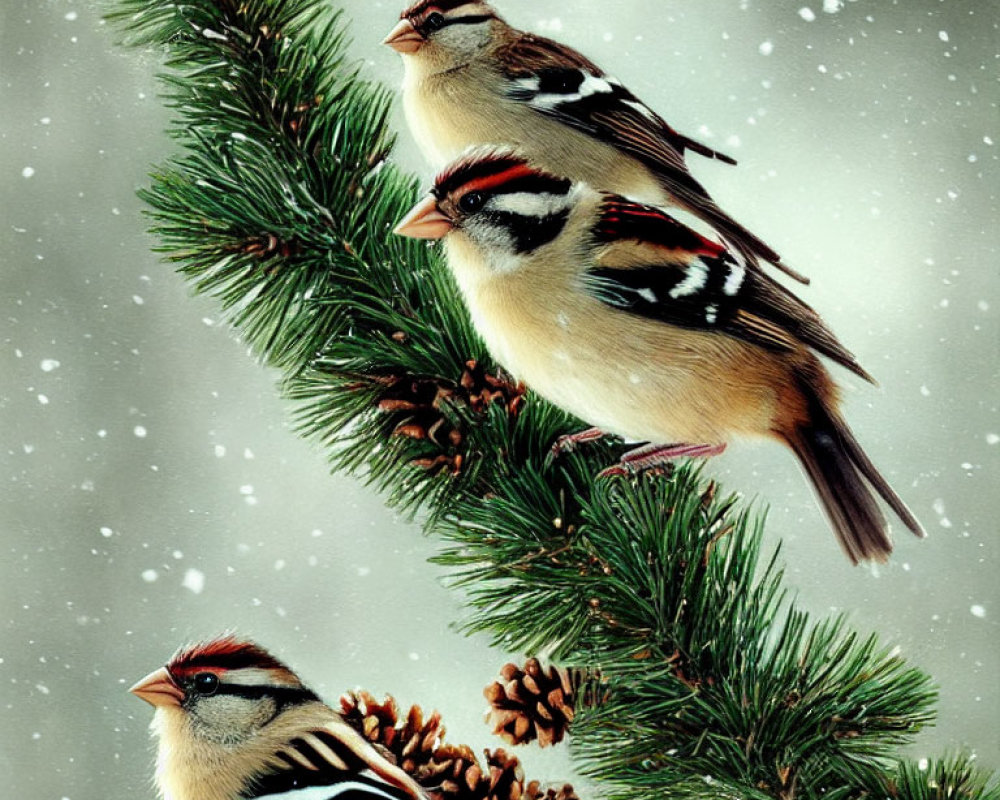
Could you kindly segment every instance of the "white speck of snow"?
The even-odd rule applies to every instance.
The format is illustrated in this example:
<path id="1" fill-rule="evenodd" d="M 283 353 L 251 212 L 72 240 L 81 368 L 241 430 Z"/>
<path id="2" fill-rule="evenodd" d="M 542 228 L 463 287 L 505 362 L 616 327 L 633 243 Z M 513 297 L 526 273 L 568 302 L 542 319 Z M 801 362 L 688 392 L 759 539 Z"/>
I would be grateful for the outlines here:
<path id="1" fill-rule="evenodd" d="M 930 397 L 931 393 L 930 389 L 925 385 L 920 386 L 920 392 L 923 397 Z"/>
<path id="2" fill-rule="evenodd" d="M 994 446 L 1000 443 L 1000 435 L 993 433 L 988 433 L 985 438 L 988 445 Z"/>
<path id="3" fill-rule="evenodd" d="M 806 21 L 811 22 L 816 20 L 816 16 L 812 9 L 808 7 L 800 8 L 798 13 L 801 18 Z"/>
<path id="4" fill-rule="evenodd" d="M 59 368 L 61 364 L 58 360 L 54 359 L 43 359 L 40 363 L 40 367 L 43 372 L 51 372 Z"/>
<path id="5" fill-rule="evenodd" d="M 48 397 L 44 394 L 39 393 L 37 396 L 38 402 L 42 405 L 48 405 L 50 401 Z"/>
<path id="6" fill-rule="evenodd" d="M 974 465 L 972 463 L 968 462 L 964 462 L 960 465 L 961 469 L 968 471 L 969 470 L 970 470 L 974 469 Z"/>
<path id="7" fill-rule="evenodd" d="M 918 769 L 922 772 L 926 772 L 929 767 L 929 760 L 926 758 L 921 758 L 918 762 Z"/>
<path id="8" fill-rule="evenodd" d="M 77 11 L 69 11 L 64 15 L 64 19 L 68 21 L 75 21 L 78 17 Z"/>
<path id="9" fill-rule="evenodd" d="M 49 125 L 51 122 L 51 118 L 49 117 L 43 117 L 38 121 L 43 125 Z"/>
<path id="10" fill-rule="evenodd" d="M 604 42 L 609 42 L 613 41 L 614 37 L 613 33 L 609 32 L 605 32 L 602 37 Z"/>
<path id="11" fill-rule="evenodd" d="M 172 557 L 176 560 L 181 560 L 183 557 L 183 552 L 180 550 L 174 550 L 172 553 Z"/>
<path id="12" fill-rule="evenodd" d="M 240 487 L 239 490 L 240 494 L 246 496 L 250 496 L 254 494 L 254 488 L 251 484 L 247 484 Z"/>
<path id="13" fill-rule="evenodd" d="M 25 454 L 32 454 L 35 450 L 35 445 L 26 443 L 23 446 L 23 450 Z"/>
<path id="14" fill-rule="evenodd" d="M 112 537 L 113 533 L 113 529 L 107 526 L 103 526 L 99 529 L 101 534 L 103 538 L 108 538 Z"/>
<path id="15" fill-rule="evenodd" d="M 974 616 L 978 618 L 985 618 L 986 614 L 986 610 L 984 606 L 978 604 L 970 606 L 970 613 Z"/>
<path id="16" fill-rule="evenodd" d="M 356 573 L 358 577 L 368 577 L 371 573 L 371 568 L 366 566 L 360 566 L 356 568 Z"/>
<path id="17" fill-rule="evenodd" d="M 759 45 L 758 49 L 760 54 L 764 56 L 768 56 L 772 54 L 774 49 L 774 45 L 770 40 L 766 40 Z"/>
<path id="18" fill-rule="evenodd" d="M 990 136 L 987 135 L 983 137 L 983 142 L 988 145 L 993 145 L 994 142 Z"/>
<path id="19" fill-rule="evenodd" d="M 415 652 L 410 652 L 408 657 L 412 661 L 418 661 L 420 658 L 419 654 Z"/>
<path id="20" fill-rule="evenodd" d="M 102 429 L 101 429 L 97 431 L 97 436 L 102 439 L 107 437 L 108 434 L 106 430 Z"/>
<path id="21" fill-rule="evenodd" d="M 546 20 L 541 20 L 538 22 L 538 26 L 541 30 L 558 32 L 563 30 L 563 24 L 561 19 L 557 17 Z"/>
<path id="22" fill-rule="evenodd" d="M 33 177 L 35 173 L 35 169 L 31 166 L 27 166 L 23 168 L 21 173 L 23 178 L 29 178 Z"/>
<path id="23" fill-rule="evenodd" d="M 319 529 L 315 529 L 311 531 L 311 536 L 314 538 L 318 538 L 322 536 L 323 536 L 323 531 Z"/>
<path id="24" fill-rule="evenodd" d="M 735 134 L 731 134 L 731 135 L 727 137 L 726 142 L 727 147 L 741 147 L 741 140 L 739 136 Z"/>
<path id="25" fill-rule="evenodd" d="M 144 305 L 145 301 L 141 296 L 137 295 L 133 295 L 132 300 L 135 304 L 140 306 Z"/>
<path id="26" fill-rule="evenodd" d="M 989 311 L 990 305 L 987 301 L 981 300 L 977 302 L 977 307 L 980 311 L 985 312 Z"/>
<path id="27" fill-rule="evenodd" d="M 938 34 L 939 39 L 943 42 L 949 42 L 949 35 L 947 31 L 941 30 Z"/>
<path id="28" fill-rule="evenodd" d="M 252 460 L 256 457 L 250 448 L 245 448 L 243 454 L 243 458 L 246 460 Z"/>
<path id="29" fill-rule="evenodd" d="M 133 433 L 135 437 L 140 438 L 146 438 L 148 431 L 144 426 L 140 425 L 136 425 L 133 429 Z"/>
<path id="30" fill-rule="evenodd" d="M 836 13 L 842 9 L 844 4 L 843 0 L 823 0 L 823 12 L 831 14 Z"/>
<path id="31" fill-rule="evenodd" d="M 201 594 L 204 588 L 205 582 L 205 574 L 199 570 L 191 568 L 186 571 L 181 585 L 195 594 Z"/>
<path id="32" fill-rule="evenodd" d="M 932 504 L 932 508 L 936 514 L 941 515 L 945 514 L 945 504 L 943 499 L 937 497 Z"/>
<path id="33" fill-rule="evenodd" d="M 221 458 L 225 457 L 226 453 L 226 446 L 218 444 L 214 446 L 214 454 L 216 458 Z"/>
<path id="34" fill-rule="evenodd" d="M 146 569 L 141 574 L 142 580 L 148 583 L 152 583 L 158 580 L 159 575 L 157 571 L 153 569 Z"/>
<path id="35" fill-rule="evenodd" d="M 212 327 L 216 324 L 215 323 L 211 318 L 205 317 L 201 319 L 202 323 L 208 327 Z"/>
<path id="36" fill-rule="evenodd" d="M 41 694 L 46 695 L 50 694 L 50 689 L 43 684 L 36 684 L 35 686 L 36 690 L 40 692 Z"/>
<path id="37" fill-rule="evenodd" d="M 286 565 L 286 561 L 283 559 L 277 559 L 274 564 L 274 568 L 276 571 L 280 571 L 284 569 Z"/>

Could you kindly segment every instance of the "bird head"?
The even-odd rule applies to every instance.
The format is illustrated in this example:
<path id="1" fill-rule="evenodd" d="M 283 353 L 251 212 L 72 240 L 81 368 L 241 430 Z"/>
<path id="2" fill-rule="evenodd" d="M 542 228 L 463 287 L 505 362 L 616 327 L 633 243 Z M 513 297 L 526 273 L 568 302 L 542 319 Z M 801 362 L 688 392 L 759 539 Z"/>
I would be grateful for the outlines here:
<path id="1" fill-rule="evenodd" d="M 289 668 L 256 644 L 229 635 L 180 649 L 167 665 L 151 673 L 132 687 L 129 691 L 156 707 L 159 716 L 181 721 L 190 734 L 200 739 L 233 746 L 252 738 L 257 731 L 291 708 L 318 701 L 317 696 L 303 685 Z"/>
<path id="2" fill-rule="evenodd" d="M 408 7 L 401 15 L 401 20 L 383 42 L 407 57 L 407 63 L 417 58 L 432 72 L 444 71 L 468 63 L 487 51 L 495 36 L 495 28 L 504 24 L 487 3 L 476 0 L 421 0 Z"/>
<path id="3" fill-rule="evenodd" d="M 449 166 L 437 177 L 430 196 L 415 206 L 394 230 L 396 234 L 413 238 L 434 239 L 447 238 L 449 247 L 472 248 L 490 260 L 492 271 L 509 272 L 522 260 L 549 244 L 561 234 L 581 194 L 581 186 L 537 168 L 514 151 L 494 148 L 476 148 Z"/>

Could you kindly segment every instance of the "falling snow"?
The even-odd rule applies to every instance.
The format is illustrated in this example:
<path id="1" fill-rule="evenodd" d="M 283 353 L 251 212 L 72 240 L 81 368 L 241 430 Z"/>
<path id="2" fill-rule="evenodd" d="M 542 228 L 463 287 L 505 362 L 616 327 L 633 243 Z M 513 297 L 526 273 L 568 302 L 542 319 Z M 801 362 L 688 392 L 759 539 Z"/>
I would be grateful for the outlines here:
<path id="1" fill-rule="evenodd" d="M 186 569 L 182 583 L 182 586 L 186 589 L 197 595 L 203 592 L 205 585 L 205 574 L 200 570 L 193 568 Z"/>

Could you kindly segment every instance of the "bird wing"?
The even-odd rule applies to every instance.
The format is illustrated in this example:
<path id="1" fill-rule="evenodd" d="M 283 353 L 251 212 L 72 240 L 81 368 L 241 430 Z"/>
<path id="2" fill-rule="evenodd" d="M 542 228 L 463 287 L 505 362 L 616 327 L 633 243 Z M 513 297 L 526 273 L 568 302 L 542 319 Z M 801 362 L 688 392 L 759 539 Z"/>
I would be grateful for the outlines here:
<path id="1" fill-rule="evenodd" d="M 607 195 L 598 222 L 592 232 L 598 251 L 596 262 L 584 275 L 585 289 L 602 302 L 640 316 L 683 327 L 725 333 L 772 351 L 791 352 L 805 344 L 867 380 L 874 381 L 810 306 L 759 270 L 752 270 L 721 245 L 708 240 L 659 209 L 637 204 L 618 196 Z"/>
<path id="2" fill-rule="evenodd" d="M 244 798 L 265 798 L 275 800 L 279 797 L 300 800 L 325 800 L 332 797 L 341 800 L 423 800 L 426 796 L 417 784 L 402 770 L 388 761 L 352 728 L 342 721 L 331 721 L 323 726 L 304 731 L 290 740 L 271 756 L 268 773 L 257 778 L 244 794 Z"/>
<path id="3" fill-rule="evenodd" d="M 663 188 L 677 204 L 709 223 L 740 252 L 753 268 L 759 259 L 769 262 L 803 284 L 809 280 L 783 262 L 777 252 L 721 209 L 705 189 L 689 172 L 683 155 L 688 150 L 732 164 L 737 163 L 734 159 L 678 132 L 619 82 L 573 49 L 543 37 L 522 33 L 505 44 L 498 53 L 498 62 L 506 65 L 506 96 L 514 101 L 523 103 L 539 113 L 606 143 L 642 163 L 656 175 Z"/>
<path id="4" fill-rule="evenodd" d="M 682 154 L 688 150 L 732 164 L 735 160 L 677 132 L 619 82 L 575 50 L 547 38 L 525 33 L 511 40 L 500 53 L 500 63 L 518 65 L 507 73 L 509 97 L 527 104 L 539 112 L 577 129 L 607 141 L 660 171 L 672 174 L 677 171 L 700 190 L 705 191 L 688 175 Z"/>

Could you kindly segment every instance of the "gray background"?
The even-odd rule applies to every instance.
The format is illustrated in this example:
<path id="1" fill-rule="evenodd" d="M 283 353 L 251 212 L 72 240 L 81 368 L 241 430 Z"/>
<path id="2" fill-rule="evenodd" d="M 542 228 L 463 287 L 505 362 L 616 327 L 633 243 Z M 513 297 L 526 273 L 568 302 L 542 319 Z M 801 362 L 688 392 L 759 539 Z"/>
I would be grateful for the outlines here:
<path id="1" fill-rule="evenodd" d="M 440 586 L 442 570 L 424 563 L 436 548 L 356 482 L 328 475 L 322 453 L 289 430 L 290 409 L 276 397 L 275 375 L 254 364 L 206 299 L 193 298 L 178 276 L 156 261 L 135 194 L 151 164 L 170 151 L 151 57 L 118 49 L 92 6 L 70 0 L 0 0 L 0 715 L 0 768 L 6 797 L 107 800 L 150 797 L 149 708 L 124 691 L 187 638 L 235 627 L 272 647 L 329 698 L 358 684 L 443 710 L 451 740 L 495 746 L 481 720 L 482 692 L 504 657 L 448 628 L 462 616 L 460 598 Z M 849 2 L 734 0 L 631 0 L 619 3 L 507 0 L 501 6 L 512 22 L 570 41 L 619 77 L 677 127 L 739 157 L 738 169 L 693 158 L 692 166 L 725 207 L 815 280 L 802 292 L 883 384 L 878 390 L 839 373 L 847 389 L 847 414 L 859 437 L 932 533 L 925 543 L 901 536 L 893 563 L 876 571 L 847 565 L 788 452 L 770 444 L 740 443 L 706 468 L 733 489 L 770 504 L 769 541 L 783 540 L 790 582 L 804 607 L 821 614 L 840 609 L 935 676 L 941 687 L 940 721 L 912 751 L 918 757 L 970 745 L 988 767 L 1000 765 L 998 474 L 998 211 L 997 13 L 995 3 L 927 0 Z M 401 3 L 351 1 L 355 53 L 376 77 L 396 83 L 402 73 L 396 55 L 379 45 Z M 525 750 L 530 775 L 557 780 L 569 774 L 563 755 Z M 423 167 L 405 142 L 397 157 L 411 170 Z"/>

